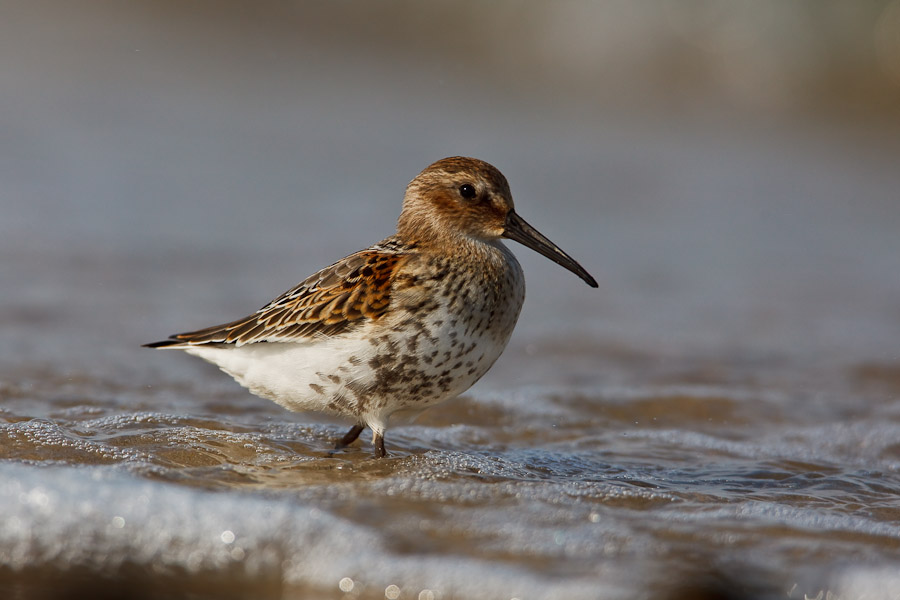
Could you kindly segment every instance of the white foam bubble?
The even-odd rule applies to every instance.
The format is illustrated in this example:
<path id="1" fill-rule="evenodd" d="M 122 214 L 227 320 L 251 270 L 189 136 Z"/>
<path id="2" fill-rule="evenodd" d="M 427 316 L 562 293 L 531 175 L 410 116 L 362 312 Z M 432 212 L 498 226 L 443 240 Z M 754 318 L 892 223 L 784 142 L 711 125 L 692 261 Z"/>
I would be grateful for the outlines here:
<path id="1" fill-rule="evenodd" d="M 238 493 L 217 493 L 139 479 L 112 467 L 39 468 L 7 463 L 0 466 L 0 505 L 5 513 L 0 525 L 0 565 L 18 570 L 28 567 L 67 569 L 77 566 L 100 572 L 112 572 L 126 561 L 151 573 L 225 574 L 251 583 L 262 576 L 277 576 L 283 585 L 324 589 L 381 589 L 391 594 L 398 590 L 430 590 L 435 596 L 496 597 L 527 593 L 529 598 L 589 598 L 595 596 L 598 584 L 574 578 L 557 583 L 517 569 L 469 558 L 392 553 L 382 534 L 294 499 Z"/>

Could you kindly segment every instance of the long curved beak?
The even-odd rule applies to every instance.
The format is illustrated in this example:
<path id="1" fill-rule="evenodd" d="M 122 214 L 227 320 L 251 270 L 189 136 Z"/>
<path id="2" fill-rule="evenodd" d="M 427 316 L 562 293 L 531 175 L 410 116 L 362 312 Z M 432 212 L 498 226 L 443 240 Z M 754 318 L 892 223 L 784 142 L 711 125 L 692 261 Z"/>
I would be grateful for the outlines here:
<path id="1" fill-rule="evenodd" d="M 503 237 L 516 241 L 532 249 L 574 273 L 586 282 L 591 287 L 597 288 L 599 283 L 579 264 L 572 258 L 520 217 L 512 210 L 507 216 Z"/>

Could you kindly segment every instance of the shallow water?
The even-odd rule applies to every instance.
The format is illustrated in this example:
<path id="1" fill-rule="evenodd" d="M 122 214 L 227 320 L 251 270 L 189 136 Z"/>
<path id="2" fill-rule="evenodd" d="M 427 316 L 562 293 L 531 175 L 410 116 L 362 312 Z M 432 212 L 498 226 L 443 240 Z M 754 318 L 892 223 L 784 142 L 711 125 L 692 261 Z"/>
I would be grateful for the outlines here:
<path id="1" fill-rule="evenodd" d="M 330 456 L 329 446 L 343 431 L 338 425 L 314 423 L 233 389 L 216 388 L 217 373 L 199 368 L 194 386 L 163 382 L 130 389 L 125 381 L 36 373 L 4 388 L 3 432 L 2 559 L 21 578 L 85 583 L 87 574 L 122 575 L 125 584 L 227 597 L 341 596 L 342 585 L 352 597 L 383 597 L 391 584 L 400 587 L 402 597 L 634 597 L 679 587 L 700 577 L 720 576 L 738 597 L 804 597 L 825 589 L 842 597 L 893 597 L 863 594 L 876 581 L 881 592 L 896 584 L 900 543 L 899 410 L 879 389 L 855 393 L 852 408 L 843 393 L 740 382 L 653 382 L 625 386 L 568 385 L 514 387 L 477 391 L 389 431 L 389 459 L 370 460 L 368 443 Z"/>
<path id="2" fill-rule="evenodd" d="M 900 138 L 880 128 L 858 130 L 785 119 L 751 121 L 722 109 L 700 115 L 545 111 L 539 97 L 516 105 L 496 87 L 474 111 L 462 75 L 434 82 L 409 58 L 331 54 L 283 30 L 270 45 L 249 46 L 241 27 L 205 30 L 201 39 L 111 11 L 68 15 L 75 36 L 50 40 L 57 30 L 6 26 L 1 38 L 36 52 L 0 55 L 19 85 L 4 87 L 0 245 L 0 584 L 8 597 L 377 598 L 900 598 L 900 169 Z M 248 394 L 214 368 L 188 356 L 138 347 L 174 332 L 242 317 L 323 265 L 392 233 L 404 183 L 431 160 L 456 153 L 480 156 L 506 172 L 521 215 L 581 262 L 601 283 L 598 291 L 523 247 L 512 246 L 527 273 L 528 298 L 510 347 L 488 375 L 462 397 L 388 429 L 388 459 L 371 460 L 368 438 L 341 453 L 328 452 L 348 425 L 290 412 Z M 206 42 L 228 55 L 232 43 L 266 68 L 204 55 Z M 92 77 L 72 77 L 63 56 L 83 59 Z M 202 81 L 206 57 L 221 68 Z"/>

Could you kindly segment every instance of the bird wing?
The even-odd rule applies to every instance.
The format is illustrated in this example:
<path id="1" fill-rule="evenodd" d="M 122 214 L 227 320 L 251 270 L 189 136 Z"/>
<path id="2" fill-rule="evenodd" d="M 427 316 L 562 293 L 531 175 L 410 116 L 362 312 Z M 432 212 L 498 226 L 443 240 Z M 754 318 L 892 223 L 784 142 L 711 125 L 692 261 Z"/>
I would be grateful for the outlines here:
<path id="1" fill-rule="evenodd" d="M 260 342 L 292 342 L 340 334 L 363 322 L 380 318 L 386 311 L 390 302 L 391 283 L 397 268 L 407 258 L 404 253 L 376 247 L 353 254 L 313 275 L 249 316 L 233 322 L 171 336 L 169 340 L 147 345 L 151 347 L 180 347 L 204 344 L 233 344 L 237 346 Z"/>

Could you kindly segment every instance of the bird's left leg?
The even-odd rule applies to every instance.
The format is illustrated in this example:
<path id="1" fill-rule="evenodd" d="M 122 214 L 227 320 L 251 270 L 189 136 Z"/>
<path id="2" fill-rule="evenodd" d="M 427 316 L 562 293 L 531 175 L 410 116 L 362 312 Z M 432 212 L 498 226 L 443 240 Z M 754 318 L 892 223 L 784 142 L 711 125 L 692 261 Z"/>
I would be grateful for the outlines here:
<path id="1" fill-rule="evenodd" d="M 365 427 L 364 425 L 357 423 L 337 442 L 334 449 L 336 450 L 340 450 L 346 447 L 355 441 L 359 436 Z"/>

